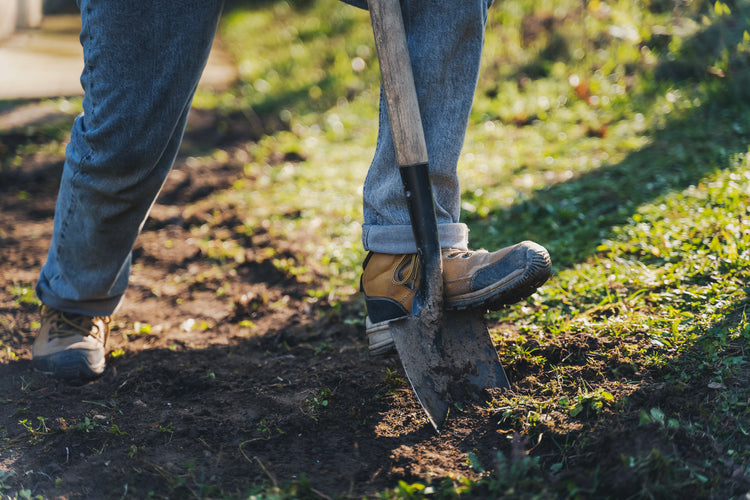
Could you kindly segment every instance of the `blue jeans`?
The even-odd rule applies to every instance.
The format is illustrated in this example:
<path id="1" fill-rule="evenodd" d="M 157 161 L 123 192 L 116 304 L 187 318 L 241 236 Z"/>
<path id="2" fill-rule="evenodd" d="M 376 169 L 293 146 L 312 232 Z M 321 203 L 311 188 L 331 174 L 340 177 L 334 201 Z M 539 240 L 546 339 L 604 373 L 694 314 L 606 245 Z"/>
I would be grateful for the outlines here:
<path id="1" fill-rule="evenodd" d="M 209 53 L 222 7 L 222 0 L 180 0 L 139 2 L 80 0 L 85 67 L 81 79 L 85 94 L 82 115 L 76 119 L 71 133 L 56 208 L 53 234 L 48 256 L 35 289 L 42 303 L 63 311 L 96 316 L 112 314 L 119 306 L 128 284 L 133 245 L 175 159 L 182 137 L 192 99 Z M 437 0 L 402 0 L 429 155 L 442 246 L 466 248 L 468 236 L 467 226 L 459 223 L 460 197 L 456 169 L 477 81 L 486 15 L 490 0 L 465 0 L 456 3 Z M 415 248 L 384 105 L 381 101 L 379 136 L 374 158 L 365 181 L 363 243 L 368 250 L 390 253 L 414 252 Z"/>
<path id="2" fill-rule="evenodd" d="M 467 249 L 469 228 L 459 222 L 460 208 L 460 191 L 456 167 L 463 144 L 478 77 L 488 8 L 493 0 L 402 0 L 407 38 L 425 136 L 441 246 L 445 248 Z M 362 239 L 365 249 L 386 253 L 415 253 L 416 249 L 405 201 L 402 183 L 398 169 L 384 98 L 381 91 L 379 131 L 375 155 L 364 184 L 363 200 L 364 218 Z"/>

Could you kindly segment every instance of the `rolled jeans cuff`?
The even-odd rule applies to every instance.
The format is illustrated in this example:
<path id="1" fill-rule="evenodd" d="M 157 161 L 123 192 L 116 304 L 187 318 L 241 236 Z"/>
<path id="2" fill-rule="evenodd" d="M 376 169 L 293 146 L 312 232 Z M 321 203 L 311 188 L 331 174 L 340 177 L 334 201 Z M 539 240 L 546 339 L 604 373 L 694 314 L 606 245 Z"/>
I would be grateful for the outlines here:
<path id="1" fill-rule="evenodd" d="M 365 224 L 362 228 L 362 240 L 365 250 L 381 253 L 398 254 L 416 253 L 417 249 L 411 225 L 390 225 L 386 226 L 380 225 Z M 442 248 L 452 248 L 463 250 L 468 250 L 468 227 L 462 223 L 448 223 L 446 224 L 438 224 L 439 237 Z"/>
<path id="2" fill-rule="evenodd" d="M 115 313 L 121 304 L 123 295 L 118 295 L 101 299 L 79 300 L 72 300 L 59 297 L 50 291 L 49 284 L 43 275 L 36 284 L 36 293 L 42 303 L 52 308 L 63 312 L 83 315 L 95 317 L 107 316 Z"/>

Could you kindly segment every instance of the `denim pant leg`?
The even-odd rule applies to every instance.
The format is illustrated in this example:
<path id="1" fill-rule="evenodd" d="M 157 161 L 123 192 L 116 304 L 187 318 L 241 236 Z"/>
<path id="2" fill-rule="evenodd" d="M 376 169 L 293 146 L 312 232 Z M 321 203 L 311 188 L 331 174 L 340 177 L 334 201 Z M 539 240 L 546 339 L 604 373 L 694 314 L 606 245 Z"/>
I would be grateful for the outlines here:
<path id="1" fill-rule="evenodd" d="M 405 26 L 427 147 L 441 243 L 441 247 L 466 249 L 468 242 L 468 228 L 459 222 L 460 208 L 460 191 L 457 174 L 457 163 L 464 140 L 480 67 L 487 13 L 492 0 L 463 0 L 459 2 L 439 0 L 402 0 Z M 416 249 L 397 163 L 384 99 L 381 92 L 379 133 L 375 154 L 364 184 L 364 219 L 362 240 L 365 249 L 385 253 L 414 253 Z"/>
<path id="2" fill-rule="evenodd" d="M 222 6 L 222 0 L 152 0 L 141 2 L 122 0 L 80 0 L 82 27 L 80 39 L 83 46 L 85 66 L 80 80 L 84 89 L 83 112 L 75 121 L 68 146 L 56 208 L 52 242 L 36 288 L 37 295 L 43 303 L 63 311 L 92 315 L 108 315 L 116 310 L 128 284 L 132 247 L 174 161 L 180 144 L 192 98 L 209 53 Z"/>

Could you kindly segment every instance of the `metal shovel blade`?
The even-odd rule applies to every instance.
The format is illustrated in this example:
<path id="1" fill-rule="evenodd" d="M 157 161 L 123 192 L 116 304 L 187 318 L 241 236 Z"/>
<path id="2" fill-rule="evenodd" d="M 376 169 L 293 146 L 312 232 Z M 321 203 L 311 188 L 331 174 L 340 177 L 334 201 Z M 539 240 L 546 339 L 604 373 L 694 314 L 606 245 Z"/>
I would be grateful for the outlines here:
<path id="1" fill-rule="evenodd" d="M 439 432 L 446 418 L 452 403 L 481 399 L 484 390 L 492 388 L 511 388 L 488 332 L 484 319 L 474 311 L 444 311 L 438 319 L 423 313 L 417 316 L 410 316 L 390 322 L 389 328 L 407 376 L 421 405 L 434 428 Z"/>
<path id="2" fill-rule="evenodd" d="M 481 313 L 477 311 L 444 311 L 441 253 L 429 175 L 429 167 L 425 164 L 400 168 L 420 261 L 420 283 L 415 296 L 410 316 L 389 323 L 389 329 L 406 373 L 418 399 L 433 426 L 439 431 L 446 417 L 451 403 L 478 399 L 485 388 L 508 388 L 509 385 Z"/>

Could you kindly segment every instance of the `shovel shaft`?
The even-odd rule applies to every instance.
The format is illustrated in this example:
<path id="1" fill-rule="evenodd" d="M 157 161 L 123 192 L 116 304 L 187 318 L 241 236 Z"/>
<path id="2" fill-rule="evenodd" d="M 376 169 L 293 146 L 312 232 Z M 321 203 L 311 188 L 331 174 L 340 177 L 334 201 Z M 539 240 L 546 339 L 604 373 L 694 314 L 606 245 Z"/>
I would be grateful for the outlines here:
<path id="1" fill-rule="evenodd" d="M 400 166 L 415 165 L 428 162 L 427 151 L 411 66 L 401 7 L 399 0 L 370 0 L 368 4 L 381 71 L 381 76 L 397 160 Z"/>
<path id="2" fill-rule="evenodd" d="M 438 309 L 442 309 L 443 293 L 442 264 L 438 229 L 429 174 L 429 168 L 427 163 L 399 167 L 409 212 L 414 236 L 421 262 L 421 284 L 414 299 L 412 314 L 419 314 L 424 307 L 429 306 Z"/>
<path id="3" fill-rule="evenodd" d="M 421 308 L 428 306 L 434 310 L 442 310 L 442 267 L 439 237 L 428 165 L 428 156 L 408 47 L 401 7 L 399 0 L 368 0 L 373 31 L 381 69 L 381 77 L 396 155 L 400 170 L 414 237 L 421 262 L 421 284 L 414 301 L 413 314 L 417 314 Z"/>

